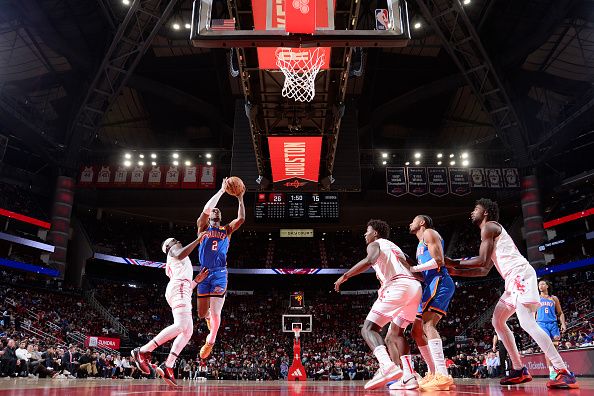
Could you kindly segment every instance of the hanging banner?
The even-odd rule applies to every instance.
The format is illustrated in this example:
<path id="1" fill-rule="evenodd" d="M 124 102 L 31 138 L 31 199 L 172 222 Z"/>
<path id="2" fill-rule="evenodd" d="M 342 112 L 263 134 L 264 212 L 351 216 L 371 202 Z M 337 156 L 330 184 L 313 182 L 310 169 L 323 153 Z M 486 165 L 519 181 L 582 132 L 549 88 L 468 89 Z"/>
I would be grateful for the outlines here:
<path id="1" fill-rule="evenodd" d="M 81 186 L 90 185 L 94 183 L 95 174 L 95 170 L 93 166 L 82 166 L 80 172 L 78 185 Z"/>
<path id="2" fill-rule="evenodd" d="M 197 177 L 198 177 L 199 168 L 196 166 L 188 166 L 183 169 L 183 174 L 181 186 L 184 189 L 193 189 L 197 188 L 198 181 Z"/>
<path id="3" fill-rule="evenodd" d="M 123 166 L 118 166 L 116 170 L 114 175 L 113 186 L 116 187 L 126 187 L 127 183 L 128 176 L 129 170 L 127 167 Z"/>
<path id="4" fill-rule="evenodd" d="M 470 169 L 471 179 L 471 187 L 474 188 L 484 188 L 488 187 L 487 182 L 487 180 L 485 176 L 484 168 L 472 168 Z"/>
<path id="5" fill-rule="evenodd" d="M 201 188 L 208 188 L 208 189 L 216 187 L 216 168 L 213 166 L 202 166 L 200 169 L 200 181 L 198 187 Z"/>
<path id="6" fill-rule="evenodd" d="M 161 187 L 163 173 L 161 167 L 159 166 L 152 166 L 148 173 L 147 186 L 152 188 L 156 188 Z"/>
<path id="7" fill-rule="evenodd" d="M 452 194 L 461 196 L 466 195 L 470 193 L 470 185 L 469 168 L 449 168 L 449 176 L 450 190 Z"/>
<path id="8" fill-rule="evenodd" d="M 520 186 L 520 180 L 518 170 L 517 168 L 504 168 L 502 169 L 503 175 L 503 179 L 505 183 L 505 187 L 508 188 L 519 188 Z"/>
<path id="9" fill-rule="evenodd" d="M 429 193 L 432 195 L 440 197 L 447 195 L 449 193 L 448 182 L 447 168 L 441 167 L 428 167 L 427 170 L 428 175 Z"/>
<path id="10" fill-rule="evenodd" d="M 170 165 L 167 170 L 165 176 L 164 187 L 167 188 L 179 188 L 180 186 L 180 172 L 181 174 L 179 167 L 174 165 Z"/>
<path id="11" fill-rule="evenodd" d="M 98 172 L 96 183 L 96 186 L 99 188 L 111 187 L 112 186 L 111 182 L 112 172 L 111 167 L 108 165 L 102 165 Z"/>
<path id="12" fill-rule="evenodd" d="M 289 179 L 300 179 L 318 182 L 319 178 L 319 171 L 322 136 L 310 137 L 282 136 L 268 138 L 270 157 L 272 172 L 273 182 L 278 182 Z"/>
<path id="13" fill-rule="evenodd" d="M 408 192 L 407 188 L 406 173 L 404 167 L 387 167 L 386 170 L 386 177 L 387 193 L 394 196 L 399 197 L 404 195 Z"/>
<path id="14" fill-rule="evenodd" d="M 138 188 L 145 187 L 145 182 L 146 182 L 145 178 L 147 174 L 146 170 L 141 166 L 135 166 L 132 171 L 131 173 L 129 186 L 133 188 Z"/>
<path id="15" fill-rule="evenodd" d="M 418 196 L 422 196 L 428 194 L 428 189 L 427 172 L 425 167 L 408 167 L 407 170 L 408 188 L 408 192 L 413 195 Z"/>
<path id="16" fill-rule="evenodd" d="M 486 168 L 485 171 L 489 185 L 490 188 L 503 188 L 503 181 L 501 173 L 501 169 L 497 168 Z"/>

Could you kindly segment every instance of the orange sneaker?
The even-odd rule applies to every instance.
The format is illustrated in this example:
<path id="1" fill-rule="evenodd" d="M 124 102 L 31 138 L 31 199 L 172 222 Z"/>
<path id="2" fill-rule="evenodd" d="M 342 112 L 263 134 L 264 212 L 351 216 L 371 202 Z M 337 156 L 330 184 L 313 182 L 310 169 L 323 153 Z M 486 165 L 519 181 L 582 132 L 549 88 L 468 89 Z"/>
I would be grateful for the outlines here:
<path id="1" fill-rule="evenodd" d="M 206 341 L 204 345 L 201 347 L 200 352 L 200 357 L 201 359 L 205 359 L 211 354 L 214 344 L 215 343 L 212 344 Z"/>

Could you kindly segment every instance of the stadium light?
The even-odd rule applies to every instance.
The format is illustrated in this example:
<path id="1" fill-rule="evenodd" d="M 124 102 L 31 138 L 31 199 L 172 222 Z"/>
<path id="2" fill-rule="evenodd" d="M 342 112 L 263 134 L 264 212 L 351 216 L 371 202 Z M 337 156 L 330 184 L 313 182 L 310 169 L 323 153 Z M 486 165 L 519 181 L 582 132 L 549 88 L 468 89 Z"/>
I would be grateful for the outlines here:
<path id="1" fill-rule="evenodd" d="M 416 152 L 414 155 L 414 158 L 418 159 L 421 158 L 421 154 L 420 152 Z"/>
<path id="2" fill-rule="evenodd" d="M 158 156 L 154 153 L 151 153 L 151 157 L 152 159 L 156 159 L 157 157 Z"/>
<path id="3" fill-rule="evenodd" d="M 124 157 L 127 159 L 131 159 L 132 155 L 129 153 L 125 153 Z"/>
<path id="4" fill-rule="evenodd" d="M 462 164 L 465 168 L 466 167 L 469 165 L 469 161 L 467 160 L 463 160 Z"/>
<path id="5" fill-rule="evenodd" d="M 415 165 L 420 165 L 421 162 L 418 160 L 416 162 L 415 160 Z"/>
<path id="6" fill-rule="evenodd" d="M 131 166 L 131 161 L 127 160 L 125 161 L 124 162 L 124 166 L 129 167 Z"/>
<path id="7" fill-rule="evenodd" d="M 453 166 L 457 163 L 456 162 L 452 160 L 451 162 L 450 160 L 450 165 Z"/>
<path id="8" fill-rule="evenodd" d="M 384 152 L 380 155 L 382 155 L 382 158 L 388 158 L 388 153 Z"/>
<path id="9" fill-rule="evenodd" d="M 443 154 L 442 153 L 438 153 L 437 156 L 437 158 L 442 158 L 443 156 Z"/>
<path id="10" fill-rule="evenodd" d="M 178 159 L 179 158 L 179 154 L 177 153 L 173 153 L 172 156 L 174 159 Z"/>
<path id="11" fill-rule="evenodd" d="M 152 166 L 156 166 L 158 164 L 154 161 L 152 162 L 151 163 Z"/>
<path id="12" fill-rule="evenodd" d="M 144 154 L 139 154 L 139 158 L 144 159 Z"/>
<path id="13" fill-rule="evenodd" d="M 191 165 L 191 161 L 187 160 L 185 162 L 185 166 L 190 166 Z"/>
<path id="14" fill-rule="evenodd" d="M 187 23 L 185 23 L 185 27 L 186 29 L 190 29 L 191 28 L 191 24 Z"/>
<path id="15" fill-rule="evenodd" d="M 382 164 L 385 165 L 387 164 L 387 161 L 384 160 L 383 162 L 382 160 Z"/>
<path id="16" fill-rule="evenodd" d="M 461 158 L 466 159 L 468 158 L 468 153 L 466 152 L 464 152 L 461 154 Z"/>
<path id="17" fill-rule="evenodd" d="M 180 29 L 180 25 L 178 23 L 174 23 L 172 26 L 174 30 L 178 30 Z"/>
<path id="18" fill-rule="evenodd" d="M 206 155 L 205 155 L 207 159 L 208 159 L 212 158 L 212 154 L 210 153 L 206 153 Z"/>
<path id="19" fill-rule="evenodd" d="M 212 162 L 211 161 L 207 161 L 206 165 L 207 163 L 207 166 L 211 166 L 212 164 Z"/>
<path id="20" fill-rule="evenodd" d="M 177 161 L 173 161 L 173 165 L 176 166 L 180 165 L 179 164 L 179 162 Z"/>
<path id="21" fill-rule="evenodd" d="M 405 161 L 405 165 L 408 166 L 410 165 L 410 162 L 407 161 L 406 163 Z"/>
<path id="22" fill-rule="evenodd" d="M 442 161 L 438 161 L 437 164 L 437 165 L 441 165 L 442 163 Z"/>
<path id="23" fill-rule="evenodd" d="M 417 23 L 414 23 L 414 28 L 416 29 L 420 29 L 422 26 L 423 25 L 419 22 L 415 22 Z"/>
<path id="24" fill-rule="evenodd" d="M 471 2 L 471 0 L 463 0 L 463 4 L 465 5 L 469 5 Z"/>
<path id="25" fill-rule="evenodd" d="M 449 158 L 454 158 L 454 154 L 453 153 L 449 155 Z"/>
<path id="26" fill-rule="evenodd" d="M 144 164 L 144 162 L 142 161 L 138 161 L 138 165 L 141 166 L 145 165 Z"/>
<path id="27" fill-rule="evenodd" d="M 130 1 L 128 0 L 122 0 L 122 3 L 125 5 L 129 5 L 130 3 Z"/>

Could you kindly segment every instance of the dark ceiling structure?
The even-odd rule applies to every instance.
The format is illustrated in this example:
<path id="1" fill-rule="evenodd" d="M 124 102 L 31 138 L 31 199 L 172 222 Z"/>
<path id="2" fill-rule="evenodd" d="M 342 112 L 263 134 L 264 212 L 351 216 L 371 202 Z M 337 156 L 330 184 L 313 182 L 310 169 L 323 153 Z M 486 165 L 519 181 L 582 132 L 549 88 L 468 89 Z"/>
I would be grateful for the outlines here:
<path id="1" fill-rule="evenodd" d="M 565 178 L 592 168 L 587 153 L 594 153 L 594 86 L 594 4 L 588 0 L 470 0 L 411 0 L 409 6 L 411 25 L 418 24 L 407 47 L 363 49 L 361 72 L 351 73 L 351 50 L 336 52 L 337 71 L 319 75 L 321 103 L 293 111 L 280 105 L 284 100 L 273 92 L 259 104 L 266 128 L 289 128 L 296 122 L 332 135 L 339 102 L 351 103 L 356 108 L 364 179 L 362 188 L 382 188 L 383 168 L 380 151 L 396 152 L 386 162 L 400 165 L 410 151 L 427 149 L 466 150 L 483 153 L 493 161 L 525 168 L 538 168 Z M 245 81 L 230 74 L 230 49 L 195 48 L 191 43 L 186 25 L 191 22 L 191 0 L 130 0 L 127 5 L 120 0 L 3 0 L 0 10 L 0 134 L 9 137 L 3 164 L 37 175 L 76 170 L 81 160 L 99 159 L 132 149 L 183 149 L 212 151 L 215 164 L 226 170 L 230 165 L 236 100 L 244 98 Z M 266 71 L 251 70 L 263 83 L 254 89 L 263 96 L 280 82 Z M 366 10 L 376 8 L 375 0 L 362 0 L 356 13 L 363 22 Z M 227 0 L 216 0 L 213 5 L 222 18 L 229 17 Z M 331 145 L 325 149 L 323 167 L 331 171 L 334 153 Z M 355 13 L 350 1 L 341 0 L 338 8 Z M 343 86 L 336 80 L 346 72 Z M 258 153 L 262 161 L 266 153 Z"/>

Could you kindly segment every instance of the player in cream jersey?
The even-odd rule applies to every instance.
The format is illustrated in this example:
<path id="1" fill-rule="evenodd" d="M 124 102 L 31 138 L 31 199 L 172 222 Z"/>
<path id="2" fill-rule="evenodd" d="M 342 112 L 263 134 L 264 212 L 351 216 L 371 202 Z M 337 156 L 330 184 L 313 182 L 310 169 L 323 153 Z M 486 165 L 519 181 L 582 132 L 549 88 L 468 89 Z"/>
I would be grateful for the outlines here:
<path id="1" fill-rule="evenodd" d="M 575 376 L 570 372 L 549 337 L 537 324 L 534 315 L 540 304 L 540 300 L 535 270 L 521 254 L 505 229 L 498 223 L 499 211 L 497 203 L 484 198 L 477 201 L 471 216 L 471 221 L 481 229 L 481 241 L 479 256 L 466 260 L 454 260 L 447 258 L 446 263 L 451 275 L 474 277 L 487 275 L 494 264 L 505 282 L 505 290 L 494 310 L 492 323 L 499 338 L 503 343 L 509 354 L 513 368 L 508 375 L 501 380 L 501 385 L 512 385 L 530 381 L 532 377 L 522 363 L 513 334 L 505 322 L 515 313 L 521 326 L 539 346 L 543 352 L 550 360 L 556 371 L 556 378 L 547 382 L 547 387 L 566 389 L 579 387 Z"/>
<path id="2" fill-rule="evenodd" d="M 350 278 L 364 272 L 372 266 L 381 285 L 378 291 L 378 298 L 372 307 L 363 325 L 361 333 L 366 342 L 378 360 L 380 367 L 375 376 L 365 384 L 365 389 L 375 389 L 383 386 L 391 381 L 402 380 L 391 385 L 390 389 L 416 389 L 417 385 L 410 356 L 410 348 L 404 336 L 404 331 L 406 327 L 414 322 L 422 291 L 420 283 L 410 271 L 404 254 L 398 246 L 388 240 L 390 228 L 388 224 L 380 220 L 369 220 L 365 237 L 367 248 L 367 256 L 346 272 L 335 282 L 335 291 L 340 292 L 340 285 Z M 388 333 L 384 342 L 380 334 L 381 329 L 390 322 Z M 399 360 L 402 364 L 402 369 L 394 362 Z"/>
<path id="3" fill-rule="evenodd" d="M 146 374 L 150 373 L 149 365 L 151 364 L 151 352 L 169 340 L 174 339 L 173 345 L 165 362 L 160 366 L 155 368 L 158 374 L 168 383 L 173 386 L 177 385 L 173 372 L 173 368 L 177 358 L 190 339 L 193 333 L 192 308 L 191 295 L 194 288 L 208 276 L 208 270 L 204 269 L 193 279 L 193 269 L 191 261 L 188 256 L 198 245 L 202 235 L 183 248 L 181 243 L 173 238 L 166 239 L 162 245 L 162 251 L 167 255 L 165 271 L 170 280 L 166 288 L 165 297 L 172 311 L 174 323 L 163 330 L 143 347 L 133 349 L 132 354 L 139 369 Z"/>

